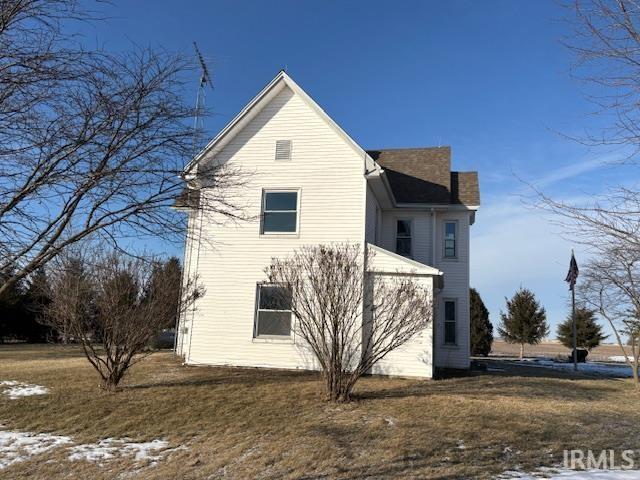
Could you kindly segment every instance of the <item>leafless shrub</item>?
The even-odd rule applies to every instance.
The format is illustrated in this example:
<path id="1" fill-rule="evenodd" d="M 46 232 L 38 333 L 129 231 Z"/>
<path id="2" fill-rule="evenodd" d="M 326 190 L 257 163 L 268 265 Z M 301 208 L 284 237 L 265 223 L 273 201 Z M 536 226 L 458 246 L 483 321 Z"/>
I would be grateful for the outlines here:
<path id="1" fill-rule="evenodd" d="M 404 344 L 425 329 L 432 317 L 431 293 L 409 276 L 376 276 L 365 271 L 363 252 L 361 246 L 346 244 L 305 246 L 286 259 L 274 259 L 265 272 L 270 283 L 283 287 L 274 291 L 280 304 L 290 305 L 294 320 L 295 335 L 311 350 L 321 369 L 325 385 L 326 398 L 330 401 L 348 401 L 357 380 L 388 354 Z"/>
<path id="2" fill-rule="evenodd" d="M 150 353 L 149 344 L 179 313 L 190 307 L 204 292 L 194 279 L 189 279 L 182 284 L 180 275 L 168 275 L 157 281 L 157 263 L 145 259 L 133 258 L 111 251 L 94 255 L 91 259 L 87 256 L 64 254 L 58 258 L 56 268 L 51 268 L 51 290 L 49 294 L 50 303 L 44 307 L 42 322 L 63 333 L 67 339 L 80 343 L 88 360 L 101 376 L 101 386 L 107 390 L 115 390 L 130 367 Z M 180 293 L 176 299 L 176 292 Z"/>

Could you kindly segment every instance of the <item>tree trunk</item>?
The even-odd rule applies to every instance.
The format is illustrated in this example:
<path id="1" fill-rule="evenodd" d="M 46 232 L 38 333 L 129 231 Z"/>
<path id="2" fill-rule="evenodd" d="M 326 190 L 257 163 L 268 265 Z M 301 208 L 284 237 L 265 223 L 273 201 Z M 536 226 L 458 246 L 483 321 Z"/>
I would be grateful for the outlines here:
<path id="1" fill-rule="evenodd" d="M 520 360 L 523 360 L 524 354 L 524 343 L 521 343 L 520 346 L 520 352 L 519 356 Z"/>

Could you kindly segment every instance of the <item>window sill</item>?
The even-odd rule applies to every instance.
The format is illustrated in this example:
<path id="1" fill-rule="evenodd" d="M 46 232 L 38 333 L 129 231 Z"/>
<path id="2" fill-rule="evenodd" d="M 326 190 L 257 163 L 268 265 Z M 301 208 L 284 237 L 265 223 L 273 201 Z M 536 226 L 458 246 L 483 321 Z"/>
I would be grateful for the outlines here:
<path id="1" fill-rule="evenodd" d="M 459 345 L 455 344 L 448 343 L 446 344 L 442 344 L 441 347 L 442 348 L 444 349 L 455 350 L 459 349 Z"/>
<path id="2" fill-rule="evenodd" d="M 293 338 L 289 337 L 266 337 L 256 337 L 252 338 L 252 343 L 263 343 L 284 344 L 293 344 L 294 342 Z"/>
<path id="3" fill-rule="evenodd" d="M 270 232 L 264 233 L 264 232 L 259 234 L 260 237 L 281 237 L 298 238 L 299 236 L 299 232 Z"/>

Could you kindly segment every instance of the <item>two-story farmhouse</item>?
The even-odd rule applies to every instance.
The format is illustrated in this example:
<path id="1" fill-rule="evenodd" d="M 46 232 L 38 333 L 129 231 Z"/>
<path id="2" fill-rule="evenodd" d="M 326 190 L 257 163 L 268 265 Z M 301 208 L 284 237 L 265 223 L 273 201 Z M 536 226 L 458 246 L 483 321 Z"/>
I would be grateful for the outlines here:
<path id="1" fill-rule="evenodd" d="M 268 297 L 270 285 L 265 284 L 264 269 L 274 257 L 283 257 L 303 245 L 352 242 L 367 246 L 376 255 L 371 270 L 377 274 L 415 274 L 433 293 L 436 316 L 423 333 L 378 363 L 373 373 L 432 378 L 435 367 L 468 369 L 469 365 L 469 234 L 480 202 L 477 172 L 452 172 L 450 147 L 364 150 L 341 129 L 285 72 L 280 72 L 187 166 L 186 179 L 194 179 L 208 162 L 226 163 L 250 173 L 241 189 L 241 200 L 254 221 L 218 224 L 185 203 L 179 206 L 188 211 L 190 228 L 199 234 L 186 236 L 185 275 L 198 275 L 207 292 L 194 309 L 180 319 L 176 349 L 187 364 L 199 364 L 300 369 L 315 368 L 296 342 L 294 317 L 286 310 L 271 311 L 260 299 Z M 198 195 L 209 195 L 205 187 Z"/>

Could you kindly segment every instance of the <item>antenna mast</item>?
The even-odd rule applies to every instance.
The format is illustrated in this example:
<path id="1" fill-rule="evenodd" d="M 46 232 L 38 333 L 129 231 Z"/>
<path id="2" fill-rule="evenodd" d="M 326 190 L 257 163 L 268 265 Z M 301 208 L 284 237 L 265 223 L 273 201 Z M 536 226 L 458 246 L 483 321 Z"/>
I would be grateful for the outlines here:
<path id="1" fill-rule="evenodd" d="M 197 154 L 201 147 L 200 142 L 200 137 L 204 129 L 204 123 L 203 114 L 205 106 L 206 86 L 209 85 L 213 91 L 213 85 L 209 71 L 202 55 L 195 41 L 193 43 L 198 61 L 201 69 L 196 101 L 194 117 L 194 156 Z"/>

